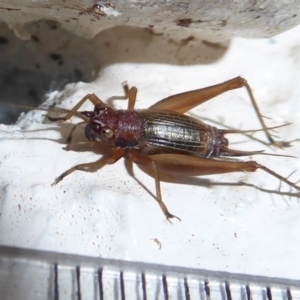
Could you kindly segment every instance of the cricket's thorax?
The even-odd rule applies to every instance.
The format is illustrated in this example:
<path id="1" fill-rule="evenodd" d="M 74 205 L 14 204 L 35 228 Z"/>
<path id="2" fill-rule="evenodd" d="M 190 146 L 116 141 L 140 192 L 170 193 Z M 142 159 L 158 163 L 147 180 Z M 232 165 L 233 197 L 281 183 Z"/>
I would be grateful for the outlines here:
<path id="1" fill-rule="evenodd" d="M 118 129 L 115 135 L 115 145 L 120 148 L 128 148 L 137 147 L 142 137 L 144 125 L 145 121 L 137 110 L 118 110 L 117 113 L 119 118 L 118 125 Z"/>

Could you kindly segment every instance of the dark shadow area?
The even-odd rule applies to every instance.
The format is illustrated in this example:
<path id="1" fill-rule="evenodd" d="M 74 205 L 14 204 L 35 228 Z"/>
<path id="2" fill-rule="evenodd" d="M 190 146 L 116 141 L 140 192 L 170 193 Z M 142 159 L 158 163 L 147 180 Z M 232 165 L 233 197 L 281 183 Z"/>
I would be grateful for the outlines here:
<path id="1" fill-rule="evenodd" d="M 45 100 L 43 96 L 49 92 L 57 90 L 62 90 L 67 83 L 81 81 L 90 81 L 92 78 L 82 62 L 76 63 L 76 53 L 69 57 L 67 47 L 62 47 L 63 43 L 70 34 L 64 33 L 61 38 L 54 23 L 45 22 L 32 25 L 31 31 L 32 33 L 31 40 L 27 41 L 23 41 L 17 38 L 4 23 L 0 23 L 0 101 L 10 103 L 25 105 L 37 106 Z M 10 107 L 0 106 L 0 123 L 9 124 L 15 122 L 22 110 Z"/>
<path id="2" fill-rule="evenodd" d="M 0 23 L 0 101 L 25 105 L 37 106 L 45 100 L 44 95 L 52 91 L 62 90 L 66 84 L 79 81 L 90 82 L 98 76 L 99 71 L 110 64 L 121 63 L 161 63 L 179 65 L 210 64 L 221 58 L 228 48 L 229 41 L 217 42 L 209 41 L 204 37 L 194 36 L 184 31 L 177 33 L 158 33 L 149 28 L 136 28 L 125 26 L 120 26 L 104 30 L 91 40 L 84 39 L 64 30 L 56 23 L 52 21 L 41 21 L 29 24 L 27 28 L 31 34 L 31 40 L 23 41 L 15 36 L 5 23 Z M 10 124 L 16 121 L 20 113 L 20 109 L 0 106 L 0 123 Z"/>

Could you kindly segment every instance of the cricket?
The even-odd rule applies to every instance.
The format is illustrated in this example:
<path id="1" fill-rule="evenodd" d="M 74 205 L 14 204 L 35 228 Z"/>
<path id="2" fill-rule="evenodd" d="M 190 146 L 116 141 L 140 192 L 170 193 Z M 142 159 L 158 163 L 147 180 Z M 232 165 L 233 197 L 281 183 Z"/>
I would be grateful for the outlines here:
<path id="1" fill-rule="evenodd" d="M 296 190 L 300 192 L 300 186 L 265 166 L 253 160 L 243 161 L 234 158 L 259 154 L 278 156 L 274 154 L 268 154 L 261 151 L 248 151 L 231 149 L 226 134 L 241 134 L 264 131 L 270 145 L 283 148 L 289 146 L 288 142 L 274 140 L 269 130 L 285 126 L 289 124 L 268 128 L 264 121 L 249 85 L 243 77 L 237 77 L 219 84 L 170 96 L 159 101 L 146 109 L 135 109 L 137 87 L 129 87 L 126 82 L 123 85 L 125 96 L 128 101 L 127 109 L 115 109 L 105 103 L 94 94 L 89 94 L 84 97 L 70 110 L 57 108 L 51 109 L 36 108 L 43 110 L 53 111 L 66 114 L 62 117 L 47 116 L 51 122 L 66 121 L 75 116 L 81 119 L 81 122 L 73 126 L 67 139 L 67 144 L 71 143 L 73 133 L 78 126 L 85 125 L 85 136 L 90 142 L 109 145 L 110 154 L 94 162 L 79 164 L 68 169 L 55 179 L 53 185 L 57 184 L 67 176 L 76 171 L 94 172 L 107 165 L 114 164 L 123 157 L 140 166 L 149 169 L 155 180 L 156 192 L 156 200 L 167 219 L 180 218 L 170 213 L 162 198 L 160 183 L 160 175 L 165 174 L 180 177 L 200 176 L 238 172 L 255 172 L 260 169 Z M 190 110 L 228 91 L 245 87 L 262 128 L 255 130 L 245 130 L 219 129 L 205 123 L 199 119 L 185 114 Z M 94 106 L 93 111 L 79 111 L 80 107 L 87 101 L 91 101 Z"/>

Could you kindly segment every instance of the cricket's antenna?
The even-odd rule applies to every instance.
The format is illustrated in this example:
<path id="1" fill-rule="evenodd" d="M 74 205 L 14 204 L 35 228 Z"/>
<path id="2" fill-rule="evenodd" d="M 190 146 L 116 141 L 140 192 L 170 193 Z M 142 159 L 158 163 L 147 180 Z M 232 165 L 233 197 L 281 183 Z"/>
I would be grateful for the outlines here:
<path id="1" fill-rule="evenodd" d="M 78 117 L 82 119 L 86 122 L 87 122 L 90 120 L 85 116 L 80 113 L 81 112 L 75 111 L 74 111 L 62 108 L 50 107 L 46 108 L 40 107 L 36 107 L 27 105 L 23 105 L 10 103 L 2 102 L 0 100 L 0 105 L 2 105 L 17 108 L 29 110 L 37 110 L 49 112 L 54 112 L 59 114 L 68 113 L 66 114 L 71 114 Z"/>
<path id="2" fill-rule="evenodd" d="M 243 133 L 241 134 L 248 133 L 252 133 L 257 132 L 264 131 L 264 129 L 245 130 L 226 129 L 219 129 L 220 132 L 224 134 L 228 134 Z M 283 127 L 291 125 L 293 123 L 287 123 L 280 125 L 271 127 L 267 127 L 268 130 L 272 130 Z"/>

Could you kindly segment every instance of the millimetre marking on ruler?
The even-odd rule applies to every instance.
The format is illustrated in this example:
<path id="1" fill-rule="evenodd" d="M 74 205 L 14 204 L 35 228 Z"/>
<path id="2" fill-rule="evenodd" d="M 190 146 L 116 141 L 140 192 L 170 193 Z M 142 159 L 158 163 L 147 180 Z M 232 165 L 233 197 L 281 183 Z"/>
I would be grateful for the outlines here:
<path id="1" fill-rule="evenodd" d="M 162 275 L 163 293 L 164 291 L 164 299 L 167 300 L 169 299 L 168 290 L 167 278 L 166 275 Z"/>
<path id="2" fill-rule="evenodd" d="M 268 300 L 272 300 L 272 296 L 271 289 L 270 287 L 266 287 L 266 295 Z"/>
<path id="3" fill-rule="evenodd" d="M 227 300 L 232 300 L 231 292 L 230 287 L 230 285 L 228 281 L 225 281 L 225 289 Z"/>
<path id="4" fill-rule="evenodd" d="M 76 268 L 76 275 L 77 291 L 77 299 L 80 300 L 81 300 L 81 295 L 80 280 L 80 268 L 78 265 Z"/>
<path id="5" fill-rule="evenodd" d="M 186 300 L 190 300 L 190 295 L 188 282 L 186 277 L 184 277 L 184 283 L 185 297 Z"/>
<path id="6" fill-rule="evenodd" d="M 104 269 L 100 268 L 98 270 L 98 276 L 99 292 L 99 296 L 100 300 L 104 300 L 103 285 L 103 280 L 102 273 L 103 275 L 103 270 Z"/>
<path id="7" fill-rule="evenodd" d="M 59 300 L 58 282 L 58 268 L 57 264 L 54 264 L 54 300 Z"/>
<path id="8" fill-rule="evenodd" d="M 121 270 L 120 275 L 120 286 L 121 296 L 121 300 L 125 300 L 125 289 L 124 282 L 123 273 Z"/>
<path id="9" fill-rule="evenodd" d="M 286 292 L 287 296 L 287 300 L 293 300 L 293 298 L 289 287 L 288 289 L 287 287 Z"/>
<path id="10" fill-rule="evenodd" d="M 246 285 L 245 289 L 246 287 L 246 292 L 247 300 L 252 300 L 252 297 L 250 287 L 251 286 L 247 285 Z"/>
<path id="11" fill-rule="evenodd" d="M 142 271 L 141 275 L 142 287 L 143 296 L 143 300 L 147 300 L 147 296 L 146 285 L 146 280 L 145 275 Z"/>
<path id="12" fill-rule="evenodd" d="M 204 288 L 206 295 L 207 300 L 211 299 L 210 298 L 210 293 L 209 282 L 210 281 L 206 280 L 204 282 Z"/>

